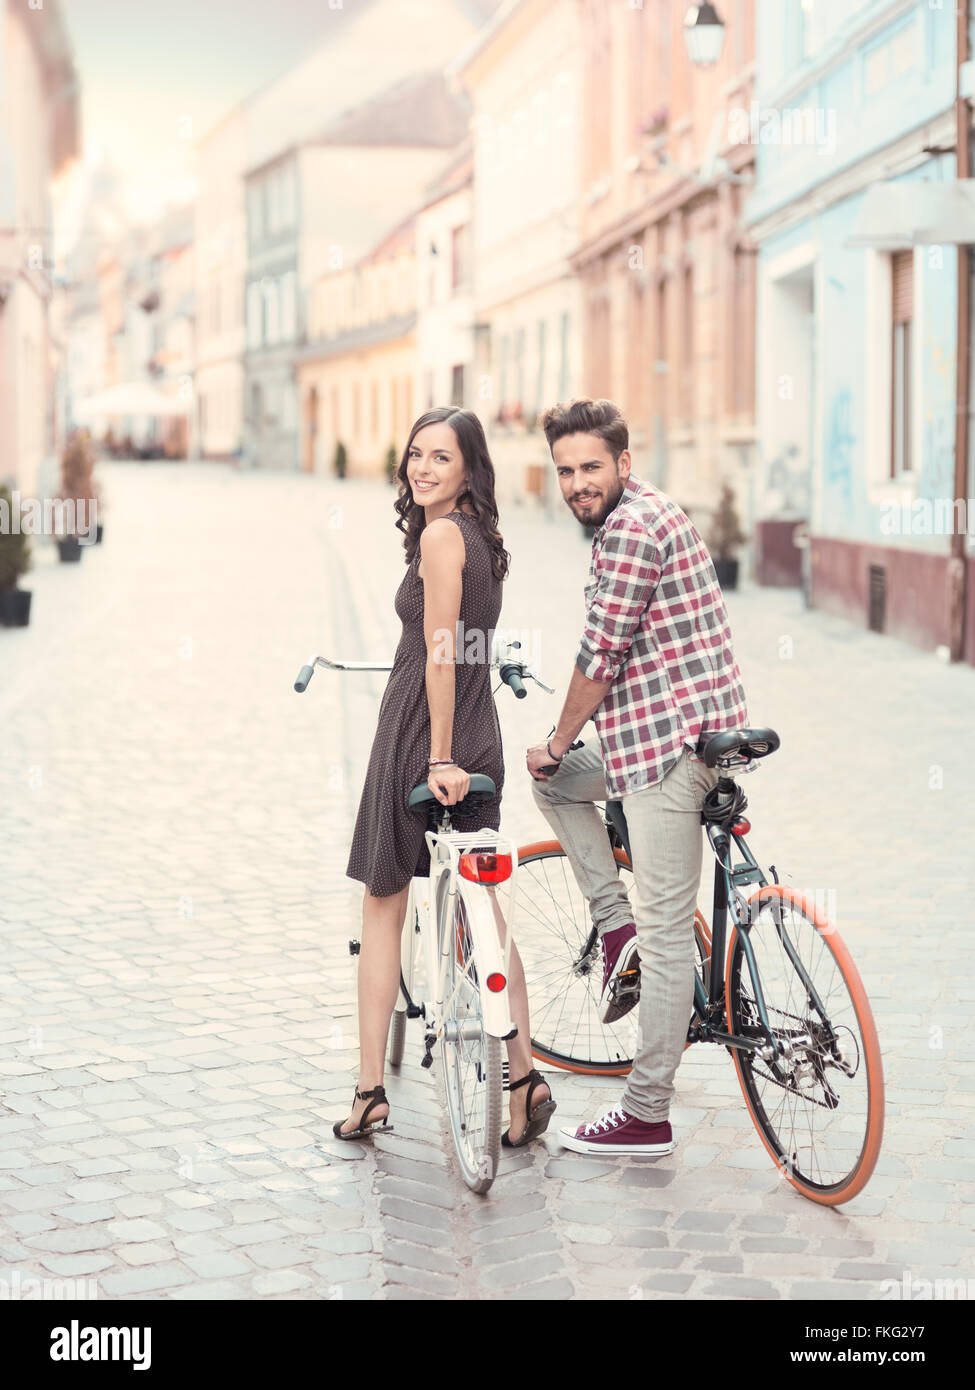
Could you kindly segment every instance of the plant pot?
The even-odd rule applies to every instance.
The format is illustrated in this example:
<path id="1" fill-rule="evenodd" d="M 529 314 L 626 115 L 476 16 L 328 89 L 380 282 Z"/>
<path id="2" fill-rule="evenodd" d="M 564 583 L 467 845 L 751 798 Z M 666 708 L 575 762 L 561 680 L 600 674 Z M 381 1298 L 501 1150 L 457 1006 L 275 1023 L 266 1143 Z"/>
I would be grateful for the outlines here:
<path id="1" fill-rule="evenodd" d="M 57 539 L 60 561 L 65 562 L 80 562 L 82 549 L 79 537 L 65 537 Z"/>
<path id="2" fill-rule="evenodd" d="M 27 626 L 29 622 L 32 592 L 14 587 L 0 590 L 0 623 L 5 626 Z"/>
<path id="3" fill-rule="evenodd" d="M 735 559 L 723 559 L 715 561 L 715 570 L 720 587 L 725 590 L 736 590 L 738 586 L 739 562 L 736 557 Z"/>

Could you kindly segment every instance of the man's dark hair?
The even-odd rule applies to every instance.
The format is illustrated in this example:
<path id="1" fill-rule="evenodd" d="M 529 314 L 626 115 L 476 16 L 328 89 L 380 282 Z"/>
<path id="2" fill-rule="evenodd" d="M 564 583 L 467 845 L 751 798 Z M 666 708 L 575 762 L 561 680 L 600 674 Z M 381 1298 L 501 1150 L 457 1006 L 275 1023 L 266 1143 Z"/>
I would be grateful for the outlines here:
<path id="1" fill-rule="evenodd" d="M 577 398 L 567 404 L 559 403 L 544 411 L 539 420 L 551 451 L 555 442 L 568 435 L 584 433 L 598 436 L 605 442 L 616 463 L 621 453 L 628 448 L 628 426 L 618 407 L 611 401 L 604 399 Z"/>

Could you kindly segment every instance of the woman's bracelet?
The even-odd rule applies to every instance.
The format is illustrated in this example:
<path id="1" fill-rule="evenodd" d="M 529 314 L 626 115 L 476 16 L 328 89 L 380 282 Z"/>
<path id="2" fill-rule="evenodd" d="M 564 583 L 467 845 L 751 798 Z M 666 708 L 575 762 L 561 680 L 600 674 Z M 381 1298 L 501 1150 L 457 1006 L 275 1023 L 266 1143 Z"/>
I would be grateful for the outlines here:
<path id="1" fill-rule="evenodd" d="M 453 766 L 455 765 L 451 759 L 443 759 L 431 758 L 428 762 L 428 767 L 441 766 L 441 765 L 448 766 Z"/>

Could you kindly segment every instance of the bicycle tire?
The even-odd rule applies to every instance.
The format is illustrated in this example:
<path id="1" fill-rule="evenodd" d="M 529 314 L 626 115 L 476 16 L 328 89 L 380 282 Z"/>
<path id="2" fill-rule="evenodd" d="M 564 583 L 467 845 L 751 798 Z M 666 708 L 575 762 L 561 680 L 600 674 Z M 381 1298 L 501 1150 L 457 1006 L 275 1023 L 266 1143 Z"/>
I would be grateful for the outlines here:
<path id="1" fill-rule="evenodd" d="M 601 1076 L 627 1075 L 632 1068 L 632 1043 L 627 1045 L 625 1038 L 635 1039 L 638 1006 L 615 1024 L 602 1025 L 597 1012 L 601 982 L 601 955 L 597 943 L 585 973 L 579 973 L 582 954 L 592 933 L 588 908 L 577 887 L 561 843 L 553 840 L 524 846 L 519 851 L 518 888 L 515 919 L 518 943 L 528 986 L 532 1052 L 536 1059 L 578 1074 Z M 597 1042 L 602 1051 L 613 1055 L 595 1055 L 593 1046 L 585 1050 L 577 1043 L 558 1045 L 548 1021 L 557 1001 L 552 1001 L 552 976 L 576 976 L 576 982 L 565 979 L 566 990 L 573 990 L 573 1010 L 578 1010 L 580 1036 Z M 710 931 L 700 911 L 695 912 L 695 941 L 699 973 L 707 989 L 710 954 Z M 632 872 L 625 850 L 616 849 L 614 853 L 619 869 Z M 554 869 L 555 873 L 533 876 L 525 873 L 534 865 Z M 564 964 L 548 969 L 552 951 L 556 950 Z M 589 986 L 589 975 L 595 970 L 600 989 Z M 546 908 L 543 898 L 549 893 L 555 909 Z M 538 939 L 533 948 L 532 923 Z M 525 888 L 531 878 L 535 889 Z M 557 918 L 565 919 L 561 926 L 555 925 Z"/>
<path id="2" fill-rule="evenodd" d="M 445 1016 L 440 1021 L 440 1054 L 447 1115 L 455 1152 L 465 1184 L 477 1194 L 487 1193 L 497 1175 L 501 1149 L 503 1081 L 500 1040 L 484 1032 L 480 1003 L 480 988 L 466 923 L 463 893 L 459 892 L 451 900 L 443 882 L 438 905 L 438 942 L 444 941 L 444 931 L 450 931 L 452 946 L 447 957 L 450 963 L 446 976 L 446 999 L 454 1002 L 445 1006 Z M 481 1024 L 478 1037 L 448 1038 L 452 1025 L 474 1026 Z M 445 920 L 452 904 L 449 923 Z"/>
<path id="3" fill-rule="evenodd" d="M 391 1021 L 388 1048 L 388 1064 L 393 1067 L 399 1067 L 402 1063 L 405 1047 L 406 1017 L 405 1011 L 394 1009 Z"/>
<path id="4" fill-rule="evenodd" d="M 884 1127 L 884 1085 L 881 1053 L 873 1016 L 860 976 L 843 941 L 812 902 L 784 885 L 767 885 L 752 897 L 749 934 L 773 1032 L 792 1047 L 795 1059 L 788 1086 L 772 1075 L 764 1061 L 740 1049 L 730 1049 L 749 1114 L 770 1157 L 791 1185 L 814 1203 L 832 1206 L 852 1200 L 869 1181 L 879 1155 Z M 729 1030 L 737 1035 L 755 1029 L 758 1021 L 750 974 L 737 927 L 729 937 L 725 983 Z M 804 923 L 801 943 L 795 925 L 788 933 L 823 1004 L 848 1065 L 857 1058 L 854 1075 L 850 1077 L 828 1049 L 828 1039 L 816 1042 L 823 1023 L 776 930 L 775 916 L 784 917 L 787 909 L 794 922 Z M 811 1129 L 821 1113 L 844 1120 L 830 1127 L 830 1153 L 817 1155 Z M 791 1110 L 792 1132 L 781 1135 L 782 1123 L 769 1114 L 770 1104 Z M 828 956 L 829 977 L 813 974 L 824 949 Z M 844 1168 L 853 1149 L 856 1154 L 848 1171 L 824 1172 L 824 1162 Z M 785 996 L 776 988 L 778 972 L 784 977 Z M 837 974 L 847 998 L 842 1000 L 834 983 Z M 769 924 L 779 943 L 775 949 L 768 934 Z M 765 936 L 757 935 L 768 909 Z M 861 1086 L 851 1085 L 862 1072 Z"/>

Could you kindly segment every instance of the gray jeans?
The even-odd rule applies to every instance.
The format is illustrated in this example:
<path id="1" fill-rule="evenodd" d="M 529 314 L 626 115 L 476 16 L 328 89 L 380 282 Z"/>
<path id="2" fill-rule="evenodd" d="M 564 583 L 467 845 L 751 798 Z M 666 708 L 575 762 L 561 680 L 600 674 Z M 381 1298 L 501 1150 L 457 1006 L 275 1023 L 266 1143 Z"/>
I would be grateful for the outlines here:
<path id="1" fill-rule="evenodd" d="M 594 741 L 567 755 L 549 782 L 533 782 L 534 799 L 563 846 L 582 894 L 588 899 L 592 920 L 600 934 L 635 920 L 641 967 L 641 991 L 636 1055 L 623 1097 L 624 1111 L 653 1124 L 667 1119 L 692 1010 L 695 957 L 693 923 L 702 865 L 701 805 L 707 792 L 718 780 L 719 773 L 685 751 L 662 780 L 622 798 L 632 849 L 634 900 L 632 906 L 620 878 L 602 819 L 592 802 L 607 798 L 599 745 Z"/>

